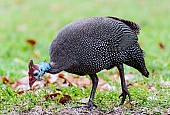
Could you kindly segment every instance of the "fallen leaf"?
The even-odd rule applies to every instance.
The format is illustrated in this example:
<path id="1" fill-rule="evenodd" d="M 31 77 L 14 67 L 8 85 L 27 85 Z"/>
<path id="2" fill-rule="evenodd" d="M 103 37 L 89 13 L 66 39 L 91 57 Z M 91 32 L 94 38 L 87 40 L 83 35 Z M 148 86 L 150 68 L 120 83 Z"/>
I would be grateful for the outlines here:
<path id="1" fill-rule="evenodd" d="M 48 85 L 49 82 L 50 83 L 56 83 L 58 79 L 58 74 L 52 74 L 46 73 L 45 76 L 46 76 L 45 79 Z"/>
<path id="2" fill-rule="evenodd" d="M 61 97 L 59 101 L 59 103 L 65 104 L 66 103 L 70 102 L 72 100 L 70 96 L 68 95 L 64 95 L 64 97 Z"/>
<path id="3" fill-rule="evenodd" d="M 22 90 L 26 90 L 30 89 L 29 82 L 29 78 L 28 77 L 25 77 L 21 78 L 21 79 L 14 82 L 14 84 L 12 84 L 12 88 L 15 90 L 19 90 L 18 89 Z"/>
<path id="4" fill-rule="evenodd" d="M 131 87 L 136 86 L 138 86 L 143 88 L 144 89 L 148 89 L 148 86 L 147 85 L 138 83 L 138 81 L 134 81 L 136 82 L 132 82 L 127 85 L 129 86 L 133 86 Z"/>
<path id="5" fill-rule="evenodd" d="M 164 47 L 163 43 L 160 42 L 159 45 L 160 49 L 165 49 L 165 45 Z"/>
<path id="6" fill-rule="evenodd" d="M 128 101 L 128 102 L 125 103 L 125 106 L 129 107 L 133 105 Z"/>
<path id="7" fill-rule="evenodd" d="M 109 79 L 112 81 L 120 81 L 120 76 L 119 72 L 117 72 L 113 75 L 109 76 Z"/>
<path id="8" fill-rule="evenodd" d="M 59 98 L 60 94 L 58 93 L 52 93 L 54 94 L 50 94 L 45 96 L 45 100 L 48 100 L 54 98 Z"/>
<path id="9" fill-rule="evenodd" d="M 114 86 L 112 86 L 107 83 L 104 84 L 100 86 L 98 86 L 98 88 L 100 91 L 104 91 L 115 90 L 117 88 Z"/>
<path id="10" fill-rule="evenodd" d="M 60 78 L 64 78 L 65 75 L 63 73 L 59 73 L 58 76 Z"/>
<path id="11" fill-rule="evenodd" d="M 4 84 L 8 84 L 9 82 L 9 81 L 6 77 L 2 77 L 1 79 Z"/>
<path id="12" fill-rule="evenodd" d="M 61 76 L 65 76 L 65 75 L 61 73 L 57 74 L 52 74 L 46 73 L 45 76 L 46 76 L 45 79 L 47 85 L 51 83 L 54 84 L 56 84 L 56 88 L 57 86 L 58 88 L 61 87 L 66 87 L 70 86 L 70 83 L 64 78 Z M 59 86 L 59 87 L 58 87 L 58 86 Z"/>
<path id="13" fill-rule="evenodd" d="M 77 78 L 73 76 L 63 76 L 63 80 L 64 79 L 70 83 L 72 85 L 77 87 L 78 85 L 82 86 L 86 86 L 91 85 L 91 80 L 85 77 L 86 76 L 81 76 L 78 78 Z"/>
<path id="14" fill-rule="evenodd" d="M 107 82 L 105 81 L 101 78 L 99 76 L 98 86 L 103 85 Z"/>
<path id="15" fill-rule="evenodd" d="M 36 45 L 36 40 L 32 38 L 29 38 L 25 41 L 28 43 L 33 46 Z"/>
<path id="16" fill-rule="evenodd" d="M 12 88 L 15 90 L 23 91 L 26 90 L 31 90 L 29 89 L 34 90 L 45 87 L 45 83 L 44 80 L 39 81 L 35 81 L 31 86 L 31 88 L 29 82 L 29 77 L 27 76 L 25 77 L 24 77 L 16 81 L 12 84 Z"/>
<path id="17" fill-rule="evenodd" d="M 132 82 L 129 84 L 127 85 L 130 86 L 139 86 L 139 84 L 137 80 L 136 82 Z"/>
<path id="18" fill-rule="evenodd" d="M 45 87 L 45 81 L 43 80 L 39 81 L 35 81 L 31 88 L 31 90 L 34 90 Z"/>
<path id="19" fill-rule="evenodd" d="M 56 83 L 59 85 L 57 86 L 67 87 L 71 85 L 72 86 L 79 87 L 83 90 L 84 88 L 88 86 L 92 86 L 92 82 L 91 79 L 87 78 L 85 77 L 87 76 L 73 77 L 75 76 L 66 75 L 62 73 L 58 73 L 60 74 L 54 74 L 56 75 L 50 74 L 45 74 L 47 75 L 46 82 L 49 83 Z M 103 79 L 99 77 L 98 88 L 100 91 L 115 90 L 115 86 L 111 86 L 104 81 Z"/>
<path id="20" fill-rule="evenodd" d="M 23 90 L 22 91 L 18 91 L 17 94 L 21 95 L 22 94 L 26 91 Z"/>

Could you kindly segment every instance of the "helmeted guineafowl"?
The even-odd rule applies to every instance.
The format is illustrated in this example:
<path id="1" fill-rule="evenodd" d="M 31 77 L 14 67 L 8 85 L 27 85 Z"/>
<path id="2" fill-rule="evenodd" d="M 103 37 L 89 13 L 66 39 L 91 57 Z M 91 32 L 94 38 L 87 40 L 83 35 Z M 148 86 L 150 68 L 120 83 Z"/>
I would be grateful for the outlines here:
<path id="1" fill-rule="evenodd" d="M 128 65 L 136 69 L 140 72 L 145 76 L 148 77 L 149 73 L 145 65 L 144 58 L 144 54 L 138 43 L 138 39 L 137 34 L 139 34 L 140 29 L 139 25 L 133 22 L 127 20 L 121 19 L 114 17 L 92 17 L 78 20 L 67 25 L 60 30 L 56 37 L 52 42 L 49 50 L 50 54 L 50 63 L 42 62 L 37 64 L 37 68 L 33 72 L 34 77 L 39 80 L 41 75 L 42 77 L 45 72 L 56 74 L 64 70 L 71 73 L 79 75 L 89 75 L 92 80 L 93 85 L 88 104 L 87 108 L 92 108 L 94 105 L 93 101 L 97 85 L 98 85 L 98 78 L 96 73 L 104 69 L 108 70 L 116 66 L 118 69 L 120 74 L 122 90 L 122 94 L 119 96 L 122 97 L 121 105 L 125 101 L 127 94 L 131 102 L 131 97 L 126 85 L 125 81 L 123 64 Z"/>

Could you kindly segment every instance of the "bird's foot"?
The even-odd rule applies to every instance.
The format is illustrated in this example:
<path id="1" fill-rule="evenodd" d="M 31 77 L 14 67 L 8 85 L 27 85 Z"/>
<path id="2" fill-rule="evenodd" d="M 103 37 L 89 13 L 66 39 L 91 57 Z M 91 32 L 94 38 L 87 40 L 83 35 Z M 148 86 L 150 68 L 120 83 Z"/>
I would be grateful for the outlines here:
<path id="1" fill-rule="evenodd" d="M 91 101 L 90 102 L 89 100 L 88 105 L 73 106 L 72 108 L 74 109 L 87 108 L 89 110 L 91 110 L 98 107 Z"/>
<path id="2" fill-rule="evenodd" d="M 92 102 L 94 101 L 89 101 L 87 107 L 89 110 L 96 108 L 98 107 Z"/>
<path id="3" fill-rule="evenodd" d="M 130 104 L 132 101 L 130 93 L 129 94 L 128 90 L 123 90 L 122 94 L 118 97 L 121 98 L 122 96 L 122 100 L 120 104 L 121 105 L 123 105 L 127 95 L 128 95 Z"/>

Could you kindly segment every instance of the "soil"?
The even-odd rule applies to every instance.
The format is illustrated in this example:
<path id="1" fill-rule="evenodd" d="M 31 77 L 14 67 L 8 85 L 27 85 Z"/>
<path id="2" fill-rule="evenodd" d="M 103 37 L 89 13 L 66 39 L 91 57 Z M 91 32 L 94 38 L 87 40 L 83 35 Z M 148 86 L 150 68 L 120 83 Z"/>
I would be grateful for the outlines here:
<path id="1" fill-rule="evenodd" d="M 169 115 L 170 113 L 170 108 L 168 109 L 166 109 L 168 110 L 164 112 L 160 112 L 154 113 L 153 111 L 147 112 L 146 113 L 146 109 L 140 110 L 126 110 L 121 107 L 115 107 L 110 111 L 102 110 L 101 108 L 97 108 L 90 110 L 89 110 L 85 107 L 82 106 L 78 107 L 70 107 L 61 109 L 57 112 L 53 112 L 52 110 L 48 109 L 44 109 L 40 106 L 36 106 L 36 107 L 29 110 L 18 113 L 14 110 L 10 113 L 7 114 L 10 115 L 156 115 L 154 114 L 159 115 L 159 114 L 164 115 Z"/>

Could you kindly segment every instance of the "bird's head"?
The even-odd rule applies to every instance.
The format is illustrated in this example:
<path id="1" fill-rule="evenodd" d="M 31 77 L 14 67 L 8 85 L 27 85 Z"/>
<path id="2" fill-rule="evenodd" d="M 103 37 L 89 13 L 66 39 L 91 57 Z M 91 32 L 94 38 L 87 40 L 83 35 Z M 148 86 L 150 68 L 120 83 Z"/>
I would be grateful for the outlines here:
<path id="1" fill-rule="evenodd" d="M 28 65 L 29 69 L 28 73 L 29 77 L 29 83 L 31 87 L 31 83 L 32 84 L 37 80 L 41 80 L 40 77 L 43 76 L 44 76 L 45 72 L 49 70 L 51 68 L 49 63 L 43 62 L 38 63 L 40 64 L 35 64 L 34 65 L 33 60 L 30 60 L 29 64 Z"/>

